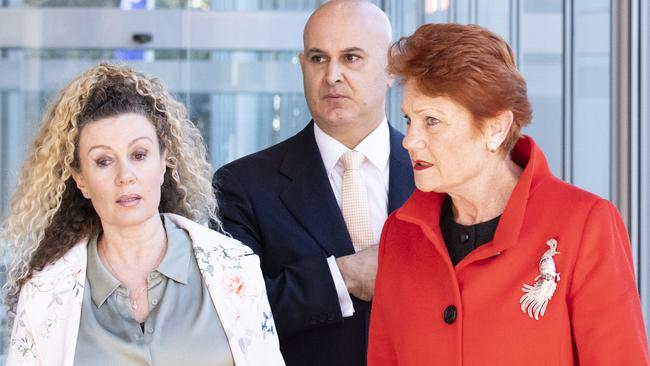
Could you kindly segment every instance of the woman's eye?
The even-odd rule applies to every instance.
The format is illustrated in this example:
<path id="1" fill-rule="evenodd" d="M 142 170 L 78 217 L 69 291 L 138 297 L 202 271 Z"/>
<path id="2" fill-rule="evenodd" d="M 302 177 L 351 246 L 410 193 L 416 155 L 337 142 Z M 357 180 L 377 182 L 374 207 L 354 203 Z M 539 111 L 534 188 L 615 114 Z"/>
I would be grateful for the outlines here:
<path id="1" fill-rule="evenodd" d="M 132 155 L 135 160 L 143 160 L 147 157 L 147 153 L 145 152 L 134 152 Z"/>
<path id="2" fill-rule="evenodd" d="M 111 164 L 111 160 L 107 158 L 100 158 L 95 161 L 95 162 L 98 167 L 105 167 Z"/>
<path id="3" fill-rule="evenodd" d="M 426 120 L 425 120 L 428 126 L 433 126 L 439 123 L 440 122 L 437 118 L 433 117 L 426 117 Z"/>

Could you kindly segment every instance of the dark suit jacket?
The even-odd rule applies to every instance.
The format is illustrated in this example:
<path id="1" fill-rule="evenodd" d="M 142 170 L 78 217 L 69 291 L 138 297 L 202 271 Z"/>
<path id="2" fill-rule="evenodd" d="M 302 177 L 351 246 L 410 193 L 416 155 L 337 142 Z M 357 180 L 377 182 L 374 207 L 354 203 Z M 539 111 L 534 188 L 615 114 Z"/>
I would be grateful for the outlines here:
<path id="1" fill-rule="evenodd" d="M 313 121 L 298 134 L 281 143 L 223 166 L 215 173 L 213 184 L 220 204 L 219 213 L 226 231 L 253 249 L 260 257 L 268 294 L 280 339 L 282 352 L 288 365 L 325 365 L 330 366 L 365 365 L 369 321 L 370 303 L 352 297 L 355 312 L 352 317 L 343 318 L 334 283 L 326 259 L 330 256 L 340 257 L 354 253 L 353 246 L 327 176 L 314 136 Z M 401 206 L 414 190 L 413 175 L 408 153 L 400 146 L 403 135 L 390 127 L 389 187 L 388 208 L 389 213 Z"/>

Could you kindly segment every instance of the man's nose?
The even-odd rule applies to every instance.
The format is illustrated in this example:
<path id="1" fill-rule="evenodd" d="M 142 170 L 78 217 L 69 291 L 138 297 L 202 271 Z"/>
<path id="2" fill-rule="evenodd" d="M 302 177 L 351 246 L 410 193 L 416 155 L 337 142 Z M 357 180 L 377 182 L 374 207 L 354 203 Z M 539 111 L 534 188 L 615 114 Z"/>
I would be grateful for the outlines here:
<path id="1" fill-rule="evenodd" d="M 328 65 L 327 69 L 326 80 L 328 84 L 333 85 L 341 81 L 343 77 L 341 68 L 338 62 L 335 61 L 331 61 Z"/>

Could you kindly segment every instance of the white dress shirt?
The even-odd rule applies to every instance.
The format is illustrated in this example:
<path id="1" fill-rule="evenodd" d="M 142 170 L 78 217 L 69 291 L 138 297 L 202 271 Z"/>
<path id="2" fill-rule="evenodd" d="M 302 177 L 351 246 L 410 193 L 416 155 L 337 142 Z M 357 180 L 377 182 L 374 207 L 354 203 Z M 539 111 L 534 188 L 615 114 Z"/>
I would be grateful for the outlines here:
<path id="1" fill-rule="evenodd" d="M 389 157 L 390 153 L 390 133 L 387 121 L 385 117 L 381 124 L 353 149 L 364 154 L 366 158 L 361 167 L 360 173 L 365 183 L 368 199 L 370 218 L 375 244 L 379 242 L 382 228 L 388 214 Z M 344 169 L 342 164 L 339 160 L 342 155 L 349 150 L 345 145 L 327 134 L 314 123 L 314 131 L 315 139 L 321 155 L 327 175 L 338 205 L 341 209 L 342 183 Z M 344 317 L 353 316 L 354 310 L 351 299 L 335 260 L 333 256 L 328 258 L 328 262 L 334 281 L 342 311 Z"/>

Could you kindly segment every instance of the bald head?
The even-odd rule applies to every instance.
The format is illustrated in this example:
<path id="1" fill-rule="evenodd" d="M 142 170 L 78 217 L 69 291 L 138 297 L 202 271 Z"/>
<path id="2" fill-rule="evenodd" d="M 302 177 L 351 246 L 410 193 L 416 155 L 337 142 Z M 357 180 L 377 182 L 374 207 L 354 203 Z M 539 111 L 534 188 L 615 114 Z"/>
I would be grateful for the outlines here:
<path id="1" fill-rule="evenodd" d="M 307 49 L 307 41 L 314 32 L 326 31 L 335 27 L 341 24 L 346 24 L 356 32 L 366 32 L 371 33 L 373 37 L 373 41 L 378 41 L 388 49 L 390 45 L 392 37 L 392 28 L 389 20 L 385 13 L 375 5 L 367 1 L 355 0 L 333 0 L 325 3 L 312 13 L 305 26 L 303 34 L 303 38 L 305 49 Z"/>
<path id="2" fill-rule="evenodd" d="M 315 123 L 325 132 L 352 149 L 385 119 L 385 96 L 390 80 L 386 71 L 387 63 L 387 55 L 391 40 L 391 27 L 388 18 L 377 6 L 365 1 L 335 0 L 326 3 L 316 10 L 309 19 L 304 29 L 304 50 L 300 57 L 307 103 Z"/>

